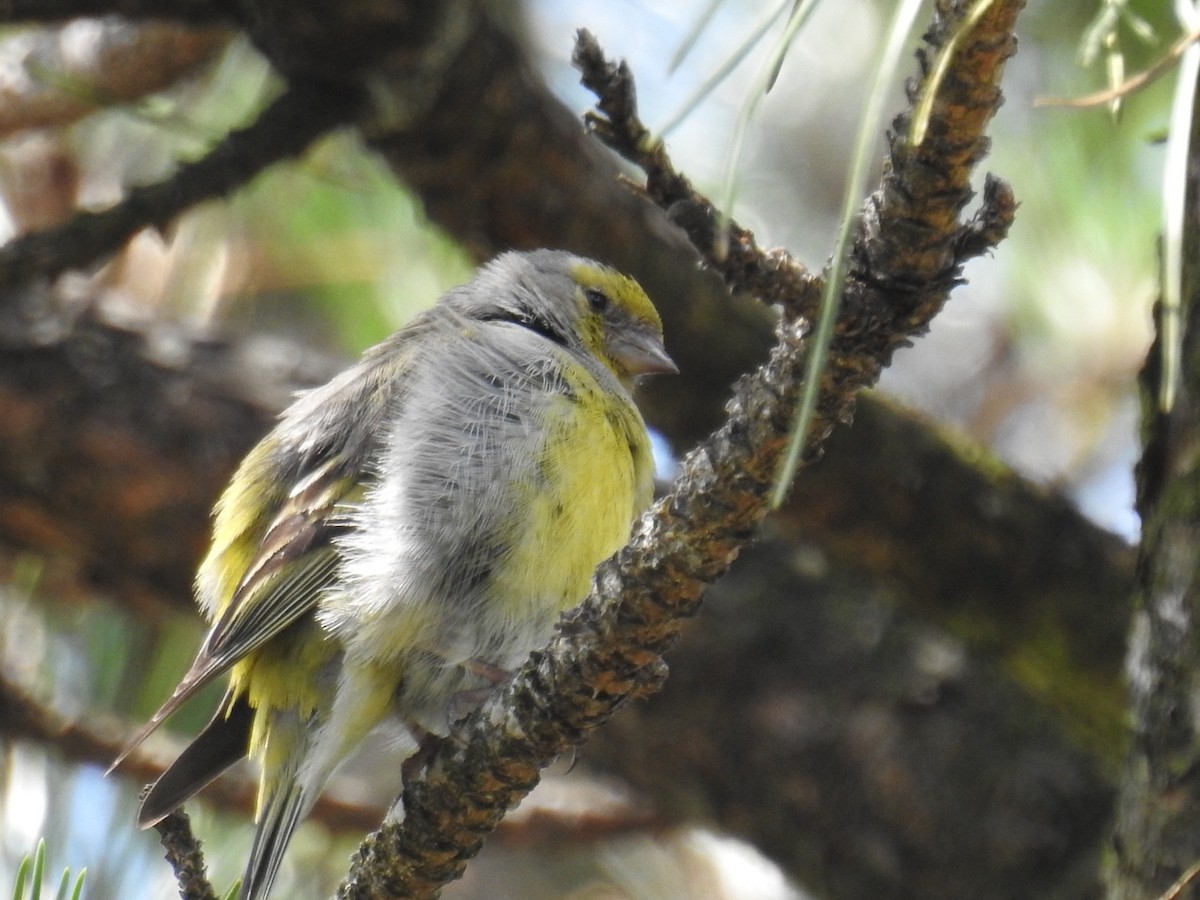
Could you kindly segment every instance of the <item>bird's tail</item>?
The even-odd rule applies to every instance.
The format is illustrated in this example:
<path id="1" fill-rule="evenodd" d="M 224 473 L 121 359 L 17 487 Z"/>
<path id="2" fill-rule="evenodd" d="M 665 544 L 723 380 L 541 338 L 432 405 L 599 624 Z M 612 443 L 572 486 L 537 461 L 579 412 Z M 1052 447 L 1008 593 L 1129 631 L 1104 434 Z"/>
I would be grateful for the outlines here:
<path id="1" fill-rule="evenodd" d="M 336 696 L 330 707 L 323 704 L 311 717 L 301 723 L 294 710 L 271 719 L 268 736 L 258 746 L 263 771 L 257 818 L 257 828 L 241 889 L 240 900 L 265 900 L 278 873 L 282 856 L 300 821 L 307 815 L 337 765 L 388 712 L 395 689 L 395 678 L 380 677 L 372 666 L 349 666 L 339 675 Z"/>
<path id="2" fill-rule="evenodd" d="M 257 829 L 239 895 L 240 900 L 265 900 L 277 876 L 284 852 L 301 819 L 306 815 L 316 796 L 293 776 L 281 780 L 260 809 Z"/>

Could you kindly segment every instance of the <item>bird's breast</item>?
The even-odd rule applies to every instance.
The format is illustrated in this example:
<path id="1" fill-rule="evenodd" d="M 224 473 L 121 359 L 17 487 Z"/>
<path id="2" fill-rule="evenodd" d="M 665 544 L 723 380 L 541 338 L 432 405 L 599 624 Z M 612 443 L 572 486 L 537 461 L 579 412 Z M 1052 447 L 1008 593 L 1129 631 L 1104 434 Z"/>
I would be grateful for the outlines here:
<path id="1" fill-rule="evenodd" d="M 644 429 L 634 408 L 596 389 L 577 386 L 551 400 L 536 463 L 527 469 L 524 481 L 512 485 L 512 521 L 504 530 L 516 538 L 494 571 L 491 586 L 501 616 L 537 621 L 541 629 L 586 595 L 595 566 L 626 543 L 633 518 L 640 509 L 646 457 Z"/>

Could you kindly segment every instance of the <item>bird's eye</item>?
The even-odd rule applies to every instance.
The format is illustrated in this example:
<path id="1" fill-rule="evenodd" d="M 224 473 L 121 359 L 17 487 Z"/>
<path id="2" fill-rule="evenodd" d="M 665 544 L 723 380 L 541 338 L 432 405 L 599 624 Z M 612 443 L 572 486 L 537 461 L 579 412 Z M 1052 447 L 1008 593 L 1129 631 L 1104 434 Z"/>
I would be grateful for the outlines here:
<path id="1" fill-rule="evenodd" d="M 603 313 L 610 303 L 608 296 L 600 290 L 595 288 L 589 288 L 585 290 L 585 296 L 591 309 L 598 313 Z"/>

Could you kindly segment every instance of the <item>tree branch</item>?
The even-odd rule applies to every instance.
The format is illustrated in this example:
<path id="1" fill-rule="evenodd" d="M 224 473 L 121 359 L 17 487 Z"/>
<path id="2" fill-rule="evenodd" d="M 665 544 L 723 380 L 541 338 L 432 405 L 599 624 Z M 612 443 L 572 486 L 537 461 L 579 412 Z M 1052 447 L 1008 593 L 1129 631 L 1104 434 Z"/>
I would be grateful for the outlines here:
<path id="1" fill-rule="evenodd" d="M 176 876 L 181 900 L 217 900 L 216 894 L 207 878 L 206 868 L 200 844 L 191 830 L 189 817 L 181 810 L 176 810 L 154 825 L 155 829 L 159 834 L 161 843 L 166 851 L 166 857 Z"/>
<path id="2" fill-rule="evenodd" d="M 163 596 L 191 608 L 191 579 L 204 548 L 210 509 L 238 459 L 250 449 L 297 387 L 321 382 L 336 370 L 293 347 L 264 339 L 231 345 L 204 340 L 160 322 L 153 325 L 113 319 L 92 297 L 48 296 L 45 288 L 0 302 L 0 430 L 0 534 L 9 545 L 39 552 L 85 592 L 105 589 L 152 616 L 160 613 Z"/>
<path id="3" fill-rule="evenodd" d="M 564 618 L 552 643 L 462 727 L 461 741 L 444 742 L 434 754 L 425 777 L 405 787 L 403 824 L 386 826 L 365 842 L 338 897 L 363 898 L 381 893 L 397 896 L 428 896 L 459 873 L 497 822 L 537 781 L 539 769 L 574 745 L 628 700 L 657 690 L 666 674 L 661 652 L 675 639 L 682 620 L 695 614 L 704 586 L 725 571 L 760 523 L 797 399 L 805 322 L 780 325 L 779 341 L 767 364 L 738 384 L 725 424 L 686 458 L 673 490 L 641 520 L 629 545 L 598 569 L 589 598 Z M 946 178 L 936 191 L 926 190 L 928 174 L 915 180 L 905 204 L 888 197 L 888 180 L 856 247 L 856 258 L 877 258 L 878 285 L 850 285 L 831 368 L 826 378 L 808 446 L 819 447 L 835 423 L 848 417 L 857 391 L 874 381 L 895 346 L 925 328 L 966 261 L 952 252 L 963 231 L 956 218 L 969 193 L 967 164 L 982 156 L 984 125 L 998 104 L 1001 64 L 1015 49 L 1011 33 L 1021 2 L 995 3 L 963 44 L 959 65 L 945 82 L 953 88 L 935 105 L 930 134 L 947 134 L 947 115 L 965 127 L 956 133 L 955 154 L 943 159 L 949 143 L 933 139 L 919 155 L 892 147 L 904 175 L 917 155 L 921 165 Z M 913 216 L 931 226 L 917 259 L 891 251 L 889 228 L 906 228 Z M 997 185 L 989 194 L 997 219 L 1012 208 Z"/>
<path id="4" fill-rule="evenodd" d="M 208 60 L 227 44 L 232 32 L 223 27 L 183 28 L 176 24 L 150 23 L 135 26 L 123 21 L 88 23 L 88 53 L 78 52 L 80 25 L 76 23 L 58 29 L 29 32 L 9 37 L 0 47 L 0 62 L 11 75 L 0 81 L 0 137 L 23 129 L 66 124 L 91 113 L 100 106 L 126 102 L 166 88 Z"/>
<path id="5" fill-rule="evenodd" d="M 694 189 L 687 177 L 677 172 L 661 140 L 656 139 L 638 117 L 634 81 L 627 64 L 608 62 L 595 38 L 586 30 L 580 30 L 572 61 L 581 74 L 581 83 L 597 96 L 596 111 L 584 114 L 586 129 L 628 161 L 639 167 L 646 175 L 645 195 L 666 212 L 671 221 L 682 229 L 713 270 L 718 272 L 734 294 L 750 294 L 765 305 L 787 304 L 793 315 L 813 317 L 821 291 L 820 282 L 784 250 L 763 251 L 749 231 L 730 219 L 722 236 L 716 232 L 721 213 Z"/>
<path id="6" fill-rule="evenodd" d="M 0 5 L 0 21 L 11 23 L 44 23 L 62 22 L 85 17 L 119 16 L 131 20 L 155 19 L 196 24 L 208 24 L 235 21 L 240 11 L 239 5 L 231 0 L 4 0 Z"/>
<path id="7" fill-rule="evenodd" d="M 580 759 L 619 776 L 668 818 L 697 822 L 748 842 L 779 865 L 800 886 L 825 900 L 921 900 L 937 897 L 1009 900 L 1043 897 L 1077 900 L 1097 896 L 1099 859 L 1113 793 L 1108 766 L 1076 744 L 1051 706 L 1035 710 L 1019 688 L 957 640 L 895 606 L 887 586 L 864 580 L 855 566 L 821 570 L 791 542 L 769 539 L 745 552 L 728 574 L 709 589 L 701 611 L 669 654 L 671 676 L 662 692 L 644 703 L 631 704 L 590 739 Z"/>
<path id="8" fill-rule="evenodd" d="M 1056 710 L 1059 722 L 1111 772 L 1119 765 L 1129 727 L 1123 661 L 1132 606 L 1134 550 L 1124 541 L 1093 526 L 1068 499 L 1017 476 L 980 449 L 877 397 L 859 402 L 852 426 L 832 434 L 822 460 L 797 480 L 788 503 L 774 525 L 797 544 L 815 546 L 830 559 L 888 586 L 906 612 L 940 625 L 965 642 L 973 654 L 996 663 L 1044 708 Z"/>
<path id="9" fill-rule="evenodd" d="M 101 212 L 80 212 L 61 227 L 16 238 L 0 250 L 0 290 L 12 289 L 36 277 L 55 277 L 67 269 L 88 266 L 101 256 L 115 251 L 137 231 L 147 227 L 163 227 L 182 211 L 203 200 L 220 196 L 247 183 L 267 166 L 303 152 L 311 142 L 333 128 L 352 120 L 361 108 L 363 94 L 355 88 L 320 82 L 294 82 L 250 127 L 232 133 L 202 159 L 182 166 L 174 176 L 157 184 L 133 189 L 119 204 Z"/>
<path id="10" fill-rule="evenodd" d="M 1195 701 L 1200 672 L 1200 460 L 1194 450 L 1200 441 L 1200 165 L 1200 95 L 1194 95 L 1184 205 L 1181 301 L 1182 338 L 1176 348 L 1181 366 L 1179 389 L 1172 409 L 1159 408 L 1162 351 L 1165 340 L 1163 300 L 1155 306 L 1156 337 L 1141 375 L 1144 447 L 1137 471 L 1138 509 L 1143 523 L 1137 568 L 1138 579 L 1128 665 L 1134 734 L 1123 771 L 1107 877 L 1108 896 L 1117 900 L 1147 900 L 1159 897 L 1200 858 L 1200 718 Z"/>

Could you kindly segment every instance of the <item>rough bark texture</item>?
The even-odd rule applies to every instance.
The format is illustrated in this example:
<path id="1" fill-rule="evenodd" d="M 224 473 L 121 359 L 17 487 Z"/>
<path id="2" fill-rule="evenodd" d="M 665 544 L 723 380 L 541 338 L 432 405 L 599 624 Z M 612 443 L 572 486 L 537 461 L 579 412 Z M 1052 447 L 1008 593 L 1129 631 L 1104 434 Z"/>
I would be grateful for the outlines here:
<path id="1" fill-rule="evenodd" d="M 840 582 L 804 569 L 807 562 L 790 543 L 769 542 L 747 553 L 707 594 L 703 609 L 668 656 L 672 674 L 661 694 L 623 710 L 581 750 L 582 760 L 618 774 L 671 818 L 705 823 L 754 844 L 817 896 L 831 898 L 1085 898 L 1097 891 L 1099 852 L 1113 793 L 1096 760 L 1075 746 L 1049 712 L 1037 709 L 993 667 L 972 657 L 960 642 L 896 609 L 885 594 L 852 576 Z"/>
<path id="2" fill-rule="evenodd" d="M 1195 451 L 1200 438 L 1200 164 L 1200 110 L 1194 110 L 1186 199 L 1183 258 L 1181 382 L 1173 407 L 1167 412 L 1158 407 L 1163 308 L 1157 309 L 1158 338 L 1142 374 L 1145 446 L 1138 470 L 1138 502 L 1143 534 L 1137 569 L 1137 598 L 1129 664 L 1133 718 L 1133 742 L 1123 770 L 1113 838 L 1114 854 L 1108 872 L 1108 896 L 1117 900 L 1146 900 L 1158 897 L 1200 859 L 1200 713 L 1195 702 L 1200 678 L 1200 462 Z M 1194 896 L 1194 886 L 1179 896 Z"/>
<path id="3" fill-rule="evenodd" d="M 165 326 L 133 323 L 123 326 L 89 309 L 71 312 L 62 303 L 46 308 L 35 293 L 0 307 L 0 429 L 0 534 L 10 546 L 46 555 L 54 567 L 71 572 L 83 589 L 98 588 L 139 604 L 167 596 L 190 604 L 192 574 L 205 545 L 211 506 L 237 461 L 262 434 L 271 416 L 286 402 L 291 388 L 329 376 L 331 367 L 314 366 L 293 348 L 255 340 L 233 346 L 205 342 Z M 141 607 L 153 615 L 154 604 Z"/>
<path id="4" fill-rule="evenodd" d="M 188 817 L 181 810 L 172 813 L 154 826 L 160 835 L 162 845 L 166 850 L 166 858 L 176 873 L 181 900 L 217 900 L 217 896 L 209 883 L 199 842 L 192 836 Z"/>
<path id="5" fill-rule="evenodd" d="M 992 660 L 1047 709 L 1056 710 L 1060 724 L 1114 772 L 1123 753 L 1128 718 L 1122 666 L 1131 607 L 1134 551 L 1120 539 L 1090 527 L 1070 501 L 1021 479 L 983 452 L 933 428 L 919 417 L 890 407 L 882 400 L 859 403 L 852 427 L 832 435 L 822 460 L 796 482 L 786 513 L 775 522 L 781 533 L 801 544 L 812 544 L 840 566 L 871 574 L 890 588 L 906 611 L 951 630 L 979 657 Z"/>

